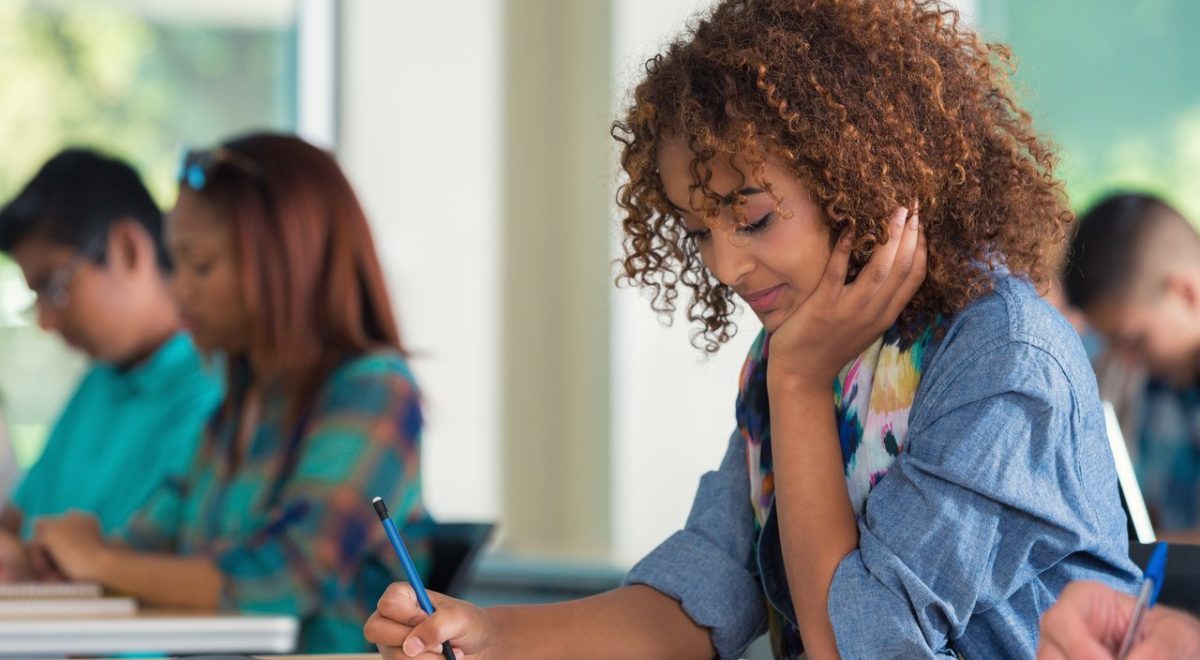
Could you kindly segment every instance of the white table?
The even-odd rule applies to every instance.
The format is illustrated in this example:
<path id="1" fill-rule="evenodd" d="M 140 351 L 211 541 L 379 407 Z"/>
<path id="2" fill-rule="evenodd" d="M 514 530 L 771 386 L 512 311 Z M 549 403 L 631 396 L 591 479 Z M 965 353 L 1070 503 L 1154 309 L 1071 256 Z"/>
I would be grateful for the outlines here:
<path id="1" fill-rule="evenodd" d="M 286 616 L 170 613 L 150 611 L 131 616 L 97 617 L 29 617 L 0 619 L 0 656 L 20 656 L 110 655 L 129 653 L 158 653 L 169 654 L 234 653 L 288 654 L 294 652 L 299 625 L 295 618 Z"/>

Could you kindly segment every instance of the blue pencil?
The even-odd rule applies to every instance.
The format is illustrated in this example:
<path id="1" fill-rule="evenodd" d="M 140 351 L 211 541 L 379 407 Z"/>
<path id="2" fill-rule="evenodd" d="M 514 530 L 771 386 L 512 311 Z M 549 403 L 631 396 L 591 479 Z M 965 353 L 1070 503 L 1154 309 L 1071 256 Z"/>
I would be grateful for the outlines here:
<path id="1" fill-rule="evenodd" d="M 425 590 L 411 557 L 381 497 L 375 497 L 372 502 L 376 512 L 382 523 L 390 542 L 401 562 L 407 580 L 415 592 L 419 605 L 423 611 L 430 615 L 434 613 L 435 609 Z M 457 660 L 449 644 L 445 642 L 442 646 L 442 654 L 446 660 Z"/>

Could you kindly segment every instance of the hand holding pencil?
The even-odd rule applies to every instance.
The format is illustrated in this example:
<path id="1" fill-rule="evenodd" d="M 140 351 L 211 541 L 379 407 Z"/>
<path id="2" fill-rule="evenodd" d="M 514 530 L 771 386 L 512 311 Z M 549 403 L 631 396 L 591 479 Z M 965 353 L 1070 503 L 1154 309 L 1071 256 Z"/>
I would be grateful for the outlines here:
<path id="1" fill-rule="evenodd" d="M 379 603 L 379 610 L 383 610 L 384 601 L 388 599 L 388 594 L 396 592 L 389 602 L 395 605 L 387 611 L 396 616 L 390 622 L 400 624 L 401 628 L 408 625 L 410 634 L 421 628 L 427 630 L 434 624 L 430 620 L 444 603 L 440 602 L 435 606 L 423 585 L 418 572 L 396 527 L 389 515 L 386 505 L 379 496 L 371 502 L 401 563 L 408 582 L 392 584 Z M 457 660 L 449 637 L 430 638 L 427 631 L 424 636 L 406 634 L 399 644 L 404 657 L 414 658 L 427 656 L 442 657 L 446 660 Z M 373 629 L 379 627 L 381 617 L 378 610 L 368 622 L 364 632 L 368 640 L 377 644 L 385 657 L 395 657 L 394 643 L 400 630 L 393 626 L 383 626 L 385 635 L 373 635 Z M 439 602 L 444 598 L 438 593 Z M 376 621 L 376 626 L 372 628 L 372 621 Z"/>
<path id="2" fill-rule="evenodd" d="M 391 585 L 380 600 L 377 609 L 368 620 L 364 629 L 365 638 L 378 646 L 384 660 L 437 660 L 443 657 L 438 647 L 453 648 L 456 658 L 461 660 L 481 657 L 481 653 L 489 647 L 493 631 L 490 619 L 484 610 L 468 602 L 455 599 L 433 592 L 428 592 L 436 613 L 428 616 L 421 608 L 411 584 L 398 582 Z"/>

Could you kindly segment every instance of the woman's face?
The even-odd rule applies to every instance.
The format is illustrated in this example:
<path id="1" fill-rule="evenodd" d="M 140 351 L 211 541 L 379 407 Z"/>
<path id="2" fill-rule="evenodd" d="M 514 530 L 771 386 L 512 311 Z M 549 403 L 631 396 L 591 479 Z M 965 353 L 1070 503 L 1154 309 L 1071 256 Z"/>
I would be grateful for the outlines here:
<path id="1" fill-rule="evenodd" d="M 752 174 L 752 167 L 739 158 L 731 165 L 727 160 L 715 159 L 710 163 L 712 174 L 708 187 L 726 200 L 721 212 L 721 221 L 710 228 L 705 225 L 701 191 L 689 191 L 694 182 L 690 169 L 694 155 L 683 140 L 677 139 L 665 144 L 658 154 L 659 173 L 669 200 L 683 219 L 706 267 L 721 283 L 731 288 L 754 312 L 769 333 L 775 331 L 817 287 L 831 253 L 830 233 L 821 210 L 813 200 L 805 184 L 777 160 L 768 159 L 759 182 Z M 739 227 L 729 201 L 738 194 L 746 198 L 742 210 L 746 224 Z M 778 202 L 766 192 L 764 184 L 769 184 Z"/>
<path id="2" fill-rule="evenodd" d="M 171 290 L 179 307 L 185 324 L 199 347 L 206 350 L 220 350 L 230 353 L 245 353 L 249 348 L 251 333 L 251 320 L 239 282 L 232 229 L 213 206 L 193 191 L 183 187 L 175 208 L 168 216 L 166 226 L 166 241 L 174 263 Z"/>

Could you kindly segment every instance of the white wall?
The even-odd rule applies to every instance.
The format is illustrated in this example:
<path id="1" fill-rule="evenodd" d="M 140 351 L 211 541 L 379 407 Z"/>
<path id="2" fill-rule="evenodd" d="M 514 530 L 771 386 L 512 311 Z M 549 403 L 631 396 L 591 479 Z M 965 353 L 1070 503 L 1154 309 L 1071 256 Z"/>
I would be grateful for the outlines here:
<path id="1" fill-rule="evenodd" d="M 500 316 L 497 279 L 500 218 L 499 172 L 500 80 L 500 0 L 462 0 L 454 2 L 415 2 L 383 0 L 356 0 L 342 3 L 339 157 L 367 207 L 408 348 L 417 356 L 411 361 L 425 393 L 427 421 L 423 464 L 426 502 L 435 516 L 447 519 L 494 518 L 499 514 L 498 435 L 498 380 Z"/>
<path id="2" fill-rule="evenodd" d="M 612 394 L 614 410 L 613 473 L 614 558 L 623 563 L 634 562 L 683 524 L 702 473 L 717 468 L 735 424 L 734 413 L 738 370 L 760 325 L 751 313 L 739 317 L 739 335 L 710 359 L 689 344 L 690 325 L 680 314 L 671 328 L 662 327 L 639 290 L 625 288 L 613 293 L 613 373 Z M 712 4 L 705 0 L 615 0 L 614 68 L 619 96 L 614 112 L 620 113 L 645 61 L 683 27 L 694 13 Z"/>
<path id="3" fill-rule="evenodd" d="M 424 356 L 414 362 L 427 395 L 429 415 L 424 464 L 427 501 L 436 516 L 447 517 L 502 517 L 498 367 L 503 310 L 498 306 L 502 217 L 501 171 L 502 0 L 469 0 L 441 5 L 358 0 L 342 5 L 339 155 L 369 210 L 409 345 Z M 613 421 L 611 498 L 614 560 L 629 564 L 683 523 L 700 474 L 717 466 L 731 428 L 737 369 L 757 326 L 751 317 L 739 338 L 715 359 L 707 359 L 689 345 L 686 322 L 664 330 L 637 290 L 613 290 Z M 615 89 L 623 96 L 640 65 L 691 12 L 695 2 L 615 0 Z"/>

